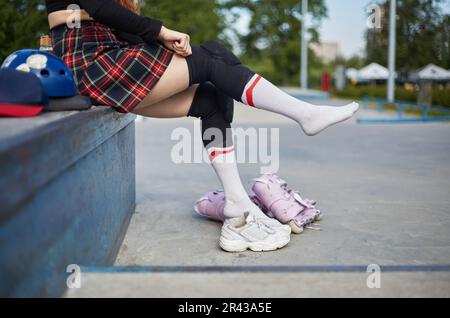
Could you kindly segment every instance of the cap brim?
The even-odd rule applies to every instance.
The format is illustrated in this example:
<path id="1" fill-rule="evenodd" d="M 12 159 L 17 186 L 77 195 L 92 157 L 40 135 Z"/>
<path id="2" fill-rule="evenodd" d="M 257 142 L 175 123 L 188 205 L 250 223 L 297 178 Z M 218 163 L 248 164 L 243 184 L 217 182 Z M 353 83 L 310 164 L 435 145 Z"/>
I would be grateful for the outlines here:
<path id="1" fill-rule="evenodd" d="M 45 106 L 33 105 L 29 105 L 9 104 L 0 104 L 0 117 L 31 117 L 35 116 L 39 114 L 43 111 L 44 107 Z"/>

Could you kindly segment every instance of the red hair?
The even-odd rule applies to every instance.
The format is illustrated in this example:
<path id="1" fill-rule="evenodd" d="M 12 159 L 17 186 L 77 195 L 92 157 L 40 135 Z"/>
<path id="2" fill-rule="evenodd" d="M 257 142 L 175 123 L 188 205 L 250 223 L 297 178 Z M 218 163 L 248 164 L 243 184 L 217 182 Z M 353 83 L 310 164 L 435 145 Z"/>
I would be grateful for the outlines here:
<path id="1" fill-rule="evenodd" d="M 132 0 L 117 0 L 117 2 L 126 8 L 135 12 L 139 14 L 140 12 L 141 7 L 140 5 L 140 1 Z"/>

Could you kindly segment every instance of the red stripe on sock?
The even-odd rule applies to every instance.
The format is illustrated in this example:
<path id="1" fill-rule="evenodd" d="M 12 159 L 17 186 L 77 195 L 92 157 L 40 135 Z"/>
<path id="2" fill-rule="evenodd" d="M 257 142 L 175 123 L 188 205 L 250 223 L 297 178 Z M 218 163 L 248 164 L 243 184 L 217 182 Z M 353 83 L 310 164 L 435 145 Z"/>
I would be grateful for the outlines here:
<path id="1" fill-rule="evenodd" d="M 253 91 L 256 86 L 261 79 L 261 76 L 258 75 L 254 82 L 251 85 L 247 90 L 246 93 L 247 102 L 249 106 L 255 107 L 253 99 Z"/>
<path id="2" fill-rule="evenodd" d="M 211 152 L 210 157 L 210 161 L 212 161 L 219 156 L 222 155 L 228 154 L 234 152 L 234 148 L 230 149 L 224 150 L 216 150 Z"/>

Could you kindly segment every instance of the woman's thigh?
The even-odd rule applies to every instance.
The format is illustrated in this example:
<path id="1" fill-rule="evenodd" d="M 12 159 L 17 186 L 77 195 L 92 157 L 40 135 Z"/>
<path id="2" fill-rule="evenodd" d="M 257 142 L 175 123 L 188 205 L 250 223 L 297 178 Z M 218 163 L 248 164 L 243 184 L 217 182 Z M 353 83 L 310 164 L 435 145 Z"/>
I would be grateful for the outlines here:
<path id="1" fill-rule="evenodd" d="M 178 118 L 187 116 L 191 107 L 198 85 L 193 85 L 183 91 L 169 97 L 165 99 L 147 106 L 142 107 L 133 111 L 133 113 L 143 116 L 147 117 L 158 118 Z"/>
<path id="2" fill-rule="evenodd" d="M 175 54 L 174 55 L 170 63 L 165 72 L 158 82 L 147 97 L 133 110 L 136 112 L 142 109 L 162 101 L 185 90 L 189 87 L 189 72 L 187 62 L 185 58 Z"/>

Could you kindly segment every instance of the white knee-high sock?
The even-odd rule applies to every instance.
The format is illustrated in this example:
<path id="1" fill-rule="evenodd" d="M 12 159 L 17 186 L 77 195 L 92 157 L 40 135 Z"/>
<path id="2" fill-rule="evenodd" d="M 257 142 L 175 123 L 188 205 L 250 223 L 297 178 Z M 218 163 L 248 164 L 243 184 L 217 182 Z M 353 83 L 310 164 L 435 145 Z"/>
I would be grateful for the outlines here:
<path id="1" fill-rule="evenodd" d="M 283 91 L 256 73 L 246 86 L 241 99 L 246 104 L 250 106 L 280 114 L 292 119 L 299 123 L 306 134 L 311 136 L 317 134 L 328 127 L 351 118 L 359 108 L 358 103 L 352 103 L 348 105 L 340 107 L 326 106 L 318 106 L 296 99 Z"/>
<path id="2" fill-rule="evenodd" d="M 233 146 L 224 148 L 216 147 L 211 147 L 207 149 L 210 159 L 212 165 L 222 185 L 225 194 L 226 202 L 224 212 L 226 218 L 235 218 L 242 217 L 245 212 L 249 212 L 258 217 L 268 218 L 250 199 L 242 183 L 239 173 L 236 161 L 235 151 Z"/>

